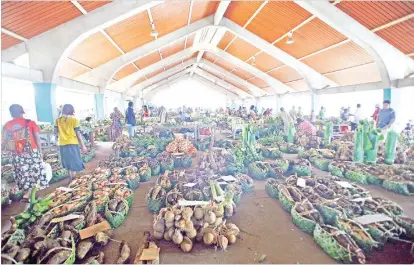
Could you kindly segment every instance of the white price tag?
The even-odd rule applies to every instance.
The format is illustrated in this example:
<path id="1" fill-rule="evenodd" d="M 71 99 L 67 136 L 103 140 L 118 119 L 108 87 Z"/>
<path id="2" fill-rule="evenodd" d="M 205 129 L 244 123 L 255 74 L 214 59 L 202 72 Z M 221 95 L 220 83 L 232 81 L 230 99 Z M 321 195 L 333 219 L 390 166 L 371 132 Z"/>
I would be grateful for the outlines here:
<path id="1" fill-rule="evenodd" d="M 356 198 L 351 200 L 351 201 L 356 202 L 364 202 L 369 199 L 373 199 L 370 197 L 365 197 L 363 198 Z"/>
<path id="2" fill-rule="evenodd" d="M 227 185 L 227 182 L 217 182 L 217 184 L 222 185 Z"/>
<path id="3" fill-rule="evenodd" d="M 354 188 L 349 182 L 343 181 L 335 181 L 335 183 L 336 183 L 342 187 L 347 188 Z"/>
<path id="4" fill-rule="evenodd" d="M 228 176 L 221 176 L 221 180 L 222 179 L 227 182 L 232 181 L 236 181 L 238 180 L 234 177 L 230 175 Z"/>
<path id="5" fill-rule="evenodd" d="M 74 190 L 72 188 L 64 187 L 59 187 L 55 189 L 58 190 L 66 192 L 70 192 Z"/>
<path id="6" fill-rule="evenodd" d="M 306 187 L 306 180 L 302 178 L 298 178 L 297 181 L 297 186 L 304 188 Z"/>
<path id="7" fill-rule="evenodd" d="M 180 205 L 178 206 L 191 206 L 204 205 L 208 205 L 211 203 L 207 201 L 191 201 L 183 200 L 179 200 L 178 204 Z"/>
<path id="8" fill-rule="evenodd" d="M 355 218 L 354 221 L 355 221 L 363 225 L 370 224 L 370 223 L 388 221 L 392 221 L 392 218 L 384 214 L 374 214 L 370 215 L 366 215 Z"/>
<path id="9" fill-rule="evenodd" d="M 186 187 L 190 187 L 190 188 L 196 185 L 196 183 L 187 183 L 182 186 Z"/>

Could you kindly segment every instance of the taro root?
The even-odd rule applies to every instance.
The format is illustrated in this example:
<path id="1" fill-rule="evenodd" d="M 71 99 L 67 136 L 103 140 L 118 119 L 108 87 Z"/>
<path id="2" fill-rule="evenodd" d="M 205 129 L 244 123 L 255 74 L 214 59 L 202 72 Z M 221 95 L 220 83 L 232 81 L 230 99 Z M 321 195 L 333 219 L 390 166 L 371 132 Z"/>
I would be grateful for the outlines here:
<path id="1" fill-rule="evenodd" d="M 19 262 L 24 262 L 29 256 L 31 251 L 30 248 L 22 248 L 24 249 L 20 249 L 17 254 L 15 258 L 16 261 Z"/>
<path id="2" fill-rule="evenodd" d="M 71 254 L 71 250 L 66 250 L 60 250 L 49 259 L 46 264 L 61 264 L 65 262 L 69 257 Z"/>
<path id="3" fill-rule="evenodd" d="M 97 219 L 97 206 L 95 201 L 92 201 L 86 206 L 85 210 L 86 216 L 86 226 L 89 227 L 95 224 Z"/>
<path id="4" fill-rule="evenodd" d="M 102 246 L 106 246 L 109 241 L 109 236 L 104 232 L 98 232 L 95 236 L 95 243 L 97 243 L 101 245 Z"/>
<path id="5" fill-rule="evenodd" d="M 120 255 L 116 262 L 116 264 L 122 264 L 126 263 L 130 256 L 131 251 L 129 245 L 124 241 L 123 240 L 120 246 Z"/>
<path id="6" fill-rule="evenodd" d="M 181 241 L 180 247 L 182 250 L 182 251 L 186 253 L 191 251 L 193 246 L 193 243 L 190 238 L 186 237 L 184 237 L 182 243 Z"/>

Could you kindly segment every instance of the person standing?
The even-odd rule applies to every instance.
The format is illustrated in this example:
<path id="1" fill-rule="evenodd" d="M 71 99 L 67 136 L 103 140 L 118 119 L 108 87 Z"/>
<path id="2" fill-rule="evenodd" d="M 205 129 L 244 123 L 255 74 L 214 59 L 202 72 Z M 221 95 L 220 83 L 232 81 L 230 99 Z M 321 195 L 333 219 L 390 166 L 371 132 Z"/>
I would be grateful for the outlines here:
<path id="1" fill-rule="evenodd" d="M 17 185 L 20 190 L 28 191 L 37 184 L 40 188 L 44 188 L 48 186 L 48 180 L 46 175 L 46 171 L 43 165 L 43 159 L 41 147 L 41 142 L 39 133 L 41 131 L 35 122 L 23 117 L 25 113 L 21 105 L 13 104 L 8 108 L 13 119 L 7 122 L 3 127 L 2 140 L 2 149 L 12 153 L 12 163 L 14 167 L 14 178 Z"/>
<path id="2" fill-rule="evenodd" d="M 129 102 L 128 104 L 128 108 L 127 108 L 125 117 L 126 121 L 127 128 L 128 130 L 128 134 L 130 138 L 134 137 L 135 131 L 136 122 L 135 113 L 133 107 L 133 102 Z"/>
<path id="3" fill-rule="evenodd" d="M 354 131 L 357 127 L 359 123 L 360 119 L 361 121 L 362 115 L 361 104 L 357 104 L 357 108 L 355 112 L 352 116 L 353 116 L 353 122 L 351 122 L 351 130 Z"/>
<path id="4" fill-rule="evenodd" d="M 383 103 L 383 107 L 380 111 L 378 117 L 378 128 L 380 128 L 383 134 L 386 135 L 386 134 L 395 121 L 396 117 L 395 111 L 391 108 L 390 107 L 390 103 L 392 103 L 388 100 L 385 100 Z"/>
<path id="5" fill-rule="evenodd" d="M 289 114 L 286 112 L 285 111 L 283 107 L 281 108 L 280 109 L 280 117 L 282 118 L 284 126 L 284 133 L 287 134 L 288 134 L 288 131 L 290 123 L 294 122 L 293 121 Z"/>
<path id="6" fill-rule="evenodd" d="M 251 105 L 249 113 L 249 118 L 251 121 L 256 122 L 256 117 L 255 106 L 253 105 Z"/>
<path id="7" fill-rule="evenodd" d="M 112 120 L 111 129 L 110 127 L 111 133 L 111 141 L 115 142 L 119 136 L 120 137 L 122 134 L 122 126 L 121 121 L 124 117 L 117 107 L 115 107 L 113 111 L 114 112 L 110 114 L 110 119 Z"/>
<path id="8" fill-rule="evenodd" d="M 378 125 L 378 120 L 380 109 L 380 108 L 379 104 L 376 104 L 375 106 L 375 110 L 372 116 L 371 116 L 375 122 L 376 125 Z"/>
<path id="9" fill-rule="evenodd" d="M 297 116 L 296 109 L 295 111 L 295 106 L 292 106 L 291 111 L 290 109 L 289 114 L 292 119 L 292 120 L 296 120 Z"/>
<path id="10" fill-rule="evenodd" d="M 303 119 L 303 114 L 301 106 L 299 106 L 298 109 L 297 114 L 297 118 L 299 118 Z"/>
<path id="11" fill-rule="evenodd" d="M 143 113 L 142 117 L 144 118 L 148 118 L 149 116 L 149 111 L 147 106 L 145 104 L 143 107 Z"/>
<path id="12" fill-rule="evenodd" d="M 58 136 L 58 143 L 60 152 L 62 167 L 68 170 L 69 175 L 72 180 L 76 177 L 76 173 L 84 169 L 85 167 L 81 158 L 80 147 L 83 152 L 87 152 L 87 148 L 83 142 L 80 130 L 80 123 L 74 116 L 75 111 L 73 106 L 70 104 L 64 104 L 62 112 L 62 116 L 57 119 L 55 123 L 55 132 Z"/>
<path id="13" fill-rule="evenodd" d="M 320 120 L 324 120 L 325 118 L 326 109 L 322 106 L 320 110 L 319 114 L 317 118 Z"/>
<path id="14" fill-rule="evenodd" d="M 311 110 L 310 118 L 310 122 L 314 125 L 316 121 L 316 117 L 314 109 Z"/>

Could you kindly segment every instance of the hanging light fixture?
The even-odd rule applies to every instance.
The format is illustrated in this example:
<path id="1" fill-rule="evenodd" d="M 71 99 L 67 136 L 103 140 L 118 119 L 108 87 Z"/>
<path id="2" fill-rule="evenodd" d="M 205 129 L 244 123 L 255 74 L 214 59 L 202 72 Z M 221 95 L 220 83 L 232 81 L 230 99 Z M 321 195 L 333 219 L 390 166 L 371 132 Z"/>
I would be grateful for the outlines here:
<path id="1" fill-rule="evenodd" d="M 256 66 L 256 61 L 255 63 L 256 57 L 257 56 L 253 56 L 253 59 L 251 64 L 252 66 Z"/>
<path id="2" fill-rule="evenodd" d="M 152 29 L 150 33 L 150 36 L 155 37 L 157 37 L 159 33 L 157 31 L 155 28 L 155 26 L 153 22 L 151 22 L 151 25 Z"/>
<path id="3" fill-rule="evenodd" d="M 293 44 L 294 43 L 293 36 L 293 32 L 292 31 L 288 33 L 288 38 L 286 42 L 288 44 Z"/>

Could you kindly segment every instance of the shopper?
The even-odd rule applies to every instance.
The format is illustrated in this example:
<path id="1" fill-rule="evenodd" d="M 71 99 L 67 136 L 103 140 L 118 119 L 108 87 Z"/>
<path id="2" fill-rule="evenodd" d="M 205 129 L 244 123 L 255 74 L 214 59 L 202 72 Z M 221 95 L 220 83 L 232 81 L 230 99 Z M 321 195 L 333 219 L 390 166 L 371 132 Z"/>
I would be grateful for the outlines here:
<path id="1" fill-rule="evenodd" d="M 14 167 L 14 178 L 18 188 L 25 191 L 29 191 L 36 184 L 43 188 L 48 186 L 48 181 L 46 175 L 46 171 L 43 165 L 42 157 L 41 142 L 39 134 L 40 130 L 34 121 L 24 118 L 25 113 L 21 105 L 13 104 L 8 108 L 13 119 L 9 121 L 4 125 L 2 139 L 2 149 L 12 153 L 12 163 Z"/>
<path id="2" fill-rule="evenodd" d="M 136 122 L 135 113 L 133 107 L 133 102 L 129 102 L 128 105 L 125 116 L 127 128 L 128 130 L 128 134 L 130 138 L 134 137 L 135 131 Z"/>
<path id="3" fill-rule="evenodd" d="M 354 114 L 351 114 L 352 117 L 353 115 L 353 121 L 351 123 L 351 130 L 354 131 L 357 127 L 359 123 L 360 119 L 361 121 L 362 115 L 361 104 L 357 104 L 357 108 Z"/>
<path id="4" fill-rule="evenodd" d="M 116 106 L 113 110 L 113 113 L 110 114 L 110 118 L 112 121 L 111 128 L 110 126 L 111 134 L 111 141 L 115 142 L 119 136 L 120 137 L 122 134 L 122 120 L 124 117 L 117 107 Z"/>
<path id="5" fill-rule="evenodd" d="M 298 130 L 300 134 L 305 134 L 310 136 L 315 135 L 316 135 L 316 129 L 308 120 L 300 118 L 298 118 L 297 121 L 298 126 Z"/>
<path id="6" fill-rule="evenodd" d="M 64 104 L 62 111 L 62 116 L 57 119 L 55 123 L 55 131 L 58 136 L 58 141 L 60 152 L 62 167 L 68 170 L 69 175 L 72 180 L 76 177 L 76 173 L 84 169 L 85 167 L 82 161 L 79 147 L 83 152 L 87 152 L 86 146 L 83 142 L 82 137 L 80 131 L 80 123 L 74 116 L 75 111 L 73 106 L 70 104 Z"/>
<path id="7" fill-rule="evenodd" d="M 250 120 L 254 122 L 256 121 L 256 117 L 255 106 L 253 105 L 251 105 L 248 117 L 249 117 Z"/>
<path id="8" fill-rule="evenodd" d="M 379 104 L 376 104 L 375 106 L 375 110 L 372 116 L 371 116 L 375 122 L 376 125 L 378 125 L 378 120 L 380 109 L 380 108 Z"/>
<path id="9" fill-rule="evenodd" d="M 322 106 L 319 113 L 317 118 L 320 120 L 324 120 L 325 118 L 326 109 Z"/>
<path id="10" fill-rule="evenodd" d="M 142 117 L 144 118 L 148 118 L 149 117 L 149 113 L 148 108 L 145 104 L 143 107 L 143 113 Z"/>
<path id="11" fill-rule="evenodd" d="M 299 106 L 298 109 L 297 114 L 297 118 L 301 118 L 302 120 L 303 116 L 303 112 L 301 106 Z"/>
<path id="12" fill-rule="evenodd" d="M 314 109 L 311 110 L 310 118 L 310 122 L 314 125 L 315 125 L 316 119 L 316 117 Z"/>
<path id="13" fill-rule="evenodd" d="M 385 100 L 383 103 L 383 107 L 380 111 L 378 117 L 378 128 L 380 128 L 385 135 L 389 129 L 393 124 L 394 123 L 396 118 L 395 111 L 391 108 L 390 107 L 390 102 L 389 100 Z"/>
<path id="14" fill-rule="evenodd" d="M 290 125 L 293 121 L 289 114 L 286 112 L 285 111 L 283 107 L 281 108 L 280 109 L 280 117 L 282 118 L 284 126 L 284 133 L 286 134 L 288 133 L 289 123 Z"/>
<path id="15" fill-rule="evenodd" d="M 295 106 L 292 106 L 291 110 L 290 110 L 289 114 L 292 119 L 293 120 L 295 121 L 297 117 L 297 112 L 296 114 Z"/>

